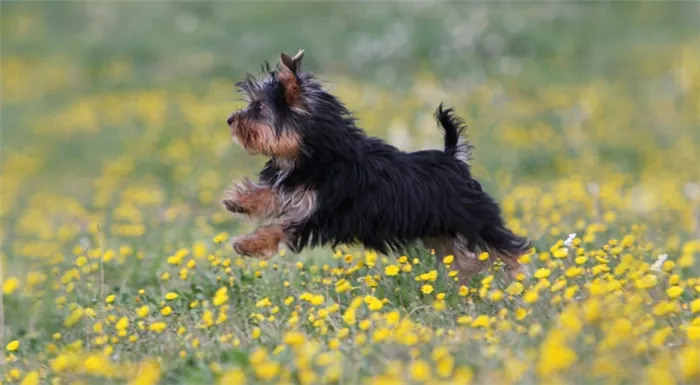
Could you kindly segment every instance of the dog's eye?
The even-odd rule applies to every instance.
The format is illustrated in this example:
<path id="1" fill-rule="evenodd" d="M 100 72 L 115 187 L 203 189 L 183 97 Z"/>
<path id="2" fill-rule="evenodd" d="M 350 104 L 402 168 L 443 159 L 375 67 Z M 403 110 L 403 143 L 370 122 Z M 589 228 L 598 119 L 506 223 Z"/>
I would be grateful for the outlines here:
<path id="1" fill-rule="evenodd" d="M 253 101 L 255 102 L 252 102 L 250 107 L 253 111 L 260 112 L 262 109 L 262 103 L 258 101 Z"/>

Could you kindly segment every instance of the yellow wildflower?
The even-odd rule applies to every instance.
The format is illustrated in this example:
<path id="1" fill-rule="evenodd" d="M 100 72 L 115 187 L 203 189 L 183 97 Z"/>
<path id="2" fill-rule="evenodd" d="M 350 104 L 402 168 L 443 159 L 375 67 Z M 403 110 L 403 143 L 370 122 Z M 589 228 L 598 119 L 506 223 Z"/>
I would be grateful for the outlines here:
<path id="1" fill-rule="evenodd" d="M 422 360 L 417 360 L 412 363 L 410 369 L 410 373 L 412 378 L 416 381 L 420 382 L 424 382 L 430 379 L 432 375 L 430 365 L 426 362 Z"/>
<path id="2" fill-rule="evenodd" d="M 384 271 L 386 276 L 395 276 L 399 273 L 400 269 L 398 266 L 394 265 L 388 265 L 390 266 L 386 266 Z"/>
<path id="3" fill-rule="evenodd" d="M 149 308 L 147 305 L 143 305 L 136 310 L 137 315 L 139 318 L 143 318 L 147 316 L 149 313 Z"/>
<path id="4" fill-rule="evenodd" d="M 682 287 L 678 286 L 671 286 L 666 290 L 666 294 L 671 298 L 676 298 L 682 295 L 683 291 L 684 291 Z"/>

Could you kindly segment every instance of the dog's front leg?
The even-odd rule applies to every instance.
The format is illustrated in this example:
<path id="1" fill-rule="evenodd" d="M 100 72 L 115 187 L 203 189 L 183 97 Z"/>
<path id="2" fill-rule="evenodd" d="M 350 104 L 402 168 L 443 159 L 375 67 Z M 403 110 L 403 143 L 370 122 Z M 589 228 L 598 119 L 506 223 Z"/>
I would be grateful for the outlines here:
<path id="1" fill-rule="evenodd" d="M 246 178 L 239 182 L 234 183 L 225 193 L 221 203 L 229 212 L 245 215 L 251 219 L 260 220 L 266 219 L 272 217 L 278 213 L 279 207 L 279 200 L 277 196 L 270 187 L 263 184 L 257 184 Z"/>
<path id="2" fill-rule="evenodd" d="M 253 257 L 268 258 L 276 253 L 281 243 L 285 244 L 293 250 L 298 251 L 293 245 L 297 244 L 298 236 L 297 231 L 299 225 L 303 223 L 315 212 L 317 199 L 315 191 L 302 186 L 296 189 L 285 191 L 270 191 L 274 197 L 274 209 L 266 211 L 271 214 L 268 219 L 275 217 L 270 223 L 262 225 L 253 233 L 238 237 L 233 242 L 233 247 L 235 251 L 242 255 Z"/>
<path id="3" fill-rule="evenodd" d="M 237 237 L 233 241 L 233 248 L 238 254 L 250 257 L 268 259 L 278 252 L 279 244 L 283 242 L 285 238 L 284 225 L 277 223 L 259 226 L 253 233 Z"/>

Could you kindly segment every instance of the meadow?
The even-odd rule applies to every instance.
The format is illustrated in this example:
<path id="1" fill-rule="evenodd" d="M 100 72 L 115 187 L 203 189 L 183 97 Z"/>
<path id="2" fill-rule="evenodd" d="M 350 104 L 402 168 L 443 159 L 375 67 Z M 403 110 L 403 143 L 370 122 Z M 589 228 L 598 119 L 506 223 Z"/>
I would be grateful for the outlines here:
<path id="1" fill-rule="evenodd" d="M 467 2 L 84 2 L 3 2 L 0 9 L 2 97 L 0 159 L 0 317 L 0 384 L 378 384 L 700 384 L 700 32 L 696 19 L 700 6 L 691 2 Z M 248 156 L 231 141 L 225 119 L 242 103 L 232 89 L 243 74 L 298 48 L 306 49 L 305 62 L 358 117 L 362 128 L 406 150 L 441 147 L 442 139 L 431 114 L 443 100 L 467 120 L 475 152 L 473 173 L 500 203 L 511 229 L 532 239 L 535 249 L 520 259 L 528 272 L 508 282 L 498 264 L 466 285 L 457 284 L 449 256 L 440 261 L 422 249 L 403 255 L 379 255 L 352 245 L 281 254 L 266 262 L 235 255 L 229 239 L 252 228 L 223 210 L 218 199 L 231 180 L 254 175 L 265 159 Z"/>

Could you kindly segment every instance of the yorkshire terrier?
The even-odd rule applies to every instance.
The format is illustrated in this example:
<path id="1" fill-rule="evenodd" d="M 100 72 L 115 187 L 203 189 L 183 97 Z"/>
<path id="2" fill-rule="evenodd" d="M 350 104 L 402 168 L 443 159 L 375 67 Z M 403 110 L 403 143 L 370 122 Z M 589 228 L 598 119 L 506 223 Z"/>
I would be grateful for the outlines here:
<path id="1" fill-rule="evenodd" d="M 440 256 L 452 255 L 461 278 L 466 279 L 485 269 L 498 257 L 513 277 L 519 270 L 518 257 L 528 252 L 532 244 L 526 239 L 516 235 L 506 227 L 498 205 L 471 175 L 469 163 L 472 146 L 464 137 L 466 125 L 450 108 L 438 107 L 434 115 L 444 135 L 444 150 L 402 151 L 378 138 L 370 137 L 356 125 L 356 120 L 340 100 L 326 91 L 312 73 L 302 70 L 303 49 L 294 56 L 282 53 L 279 64 L 273 71 L 268 63 L 264 65 L 262 80 L 248 74 L 236 86 L 246 99 L 248 107 L 234 112 L 227 120 L 233 140 L 251 154 L 261 154 L 269 159 L 261 171 L 257 182 L 246 179 L 233 184 L 225 194 L 221 204 L 229 211 L 263 223 L 254 232 L 233 239 L 233 249 L 241 255 L 268 258 L 275 254 L 282 243 L 297 254 L 304 248 L 324 245 L 359 244 L 383 254 L 402 251 L 409 245 L 422 244 Z M 490 257 L 482 261 L 476 256 L 485 250 Z"/>

